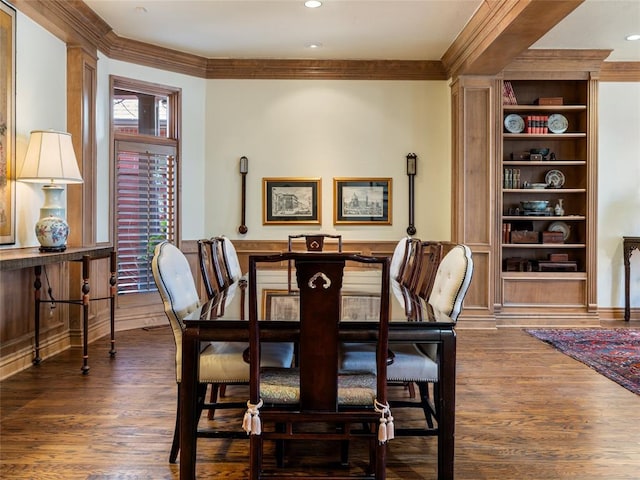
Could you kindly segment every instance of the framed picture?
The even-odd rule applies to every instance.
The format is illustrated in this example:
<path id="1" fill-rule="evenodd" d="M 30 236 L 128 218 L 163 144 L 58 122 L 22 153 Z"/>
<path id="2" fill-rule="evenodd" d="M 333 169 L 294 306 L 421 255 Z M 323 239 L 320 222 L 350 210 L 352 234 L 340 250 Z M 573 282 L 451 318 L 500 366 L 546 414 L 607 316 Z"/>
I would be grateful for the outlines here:
<path id="1" fill-rule="evenodd" d="M 321 224 L 321 178 L 263 178 L 263 224 Z"/>
<path id="2" fill-rule="evenodd" d="M 392 178 L 334 178 L 334 224 L 378 224 L 389 225 L 393 222 L 391 216 L 392 208 Z"/>
<path id="3" fill-rule="evenodd" d="M 262 295 L 262 318 L 265 320 L 295 320 L 299 319 L 299 293 L 286 290 L 274 290 L 264 289 Z"/>
<path id="4" fill-rule="evenodd" d="M 378 320 L 380 311 L 380 298 L 379 294 L 367 293 L 350 293 L 344 292 L 341 297 L 341 312 L 340 319 L 347 321 L 361 321 Z"/>
<path id="5" fill-rule="evenodd" d="M 15 24 L 16 12 L 4 2 L 0 2 L 0 244 L 11 244 L 15 243 L 15 107 Z"/>

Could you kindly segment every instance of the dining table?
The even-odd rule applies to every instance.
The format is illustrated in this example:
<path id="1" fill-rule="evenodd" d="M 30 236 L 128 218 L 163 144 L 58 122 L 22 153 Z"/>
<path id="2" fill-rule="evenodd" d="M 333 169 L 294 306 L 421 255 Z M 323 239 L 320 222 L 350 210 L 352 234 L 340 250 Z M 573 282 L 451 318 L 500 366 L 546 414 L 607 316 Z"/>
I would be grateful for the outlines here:
<path id="1" fill-rule="evenodd" d="M 248 320 L 248 295 L 246 278 L 242 278 L 224 290 L 202 302 L 201 306 L 183 318 L 182 353 L 182 377 L 179 389 L 181 407 L 179 414 L 180 442 L 180 480 L 196 479 L 196 436 L 199 418 L 198 403 L 199 354 L 202 341 L 249 341 Z M 438 480 L 454 479 L 455 386 L 456 380 L 456 344 L 455 321 L 434 309 L 425 301 L 391 279 L 390 298 L 389 348 L 393 351 L 393 344 L 406 343 L 430 343 L 439 345 L 438 366 L 439 388 L 435 389 L 434 400 L 438 414 L 437 443 Z M 345 313 L 340 322 L 340 335 L 344 341 L 369 341 L 377 335 L 377 319 L 371 317 L 370 295 L 367 291 L 375 281 L 371 272 L 345 270 L 344 298 L 359 299 L 343 305 Z M 299 319 L 288 308 L 289 318 L 276 315 L 280 310 L 272 309 L 274 291 L 283 296 L 295 297 L 295 291 L 288 293 L 286 273 L 270 270 L 258 273 L 258 298 L 263 300 L 258 308 L 260 319 L 269 322 L 269 329 L 262 329 L 265 341 L 294 341 L 299 331 Z M 415 429 L 402 430 L 398 424 L 396 436 L 416 435 Z M 241 429 L 240 415 L 237 428 Z"/>

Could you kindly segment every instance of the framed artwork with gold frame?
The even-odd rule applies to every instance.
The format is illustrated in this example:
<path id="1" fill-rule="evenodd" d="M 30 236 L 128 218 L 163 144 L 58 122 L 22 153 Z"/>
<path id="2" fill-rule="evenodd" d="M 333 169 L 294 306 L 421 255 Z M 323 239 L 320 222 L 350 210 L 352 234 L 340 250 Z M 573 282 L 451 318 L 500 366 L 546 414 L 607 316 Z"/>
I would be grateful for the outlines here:
<path id="1" fill-rule="evenodd" d="M 390 225 L 392 221 L 392 178 L 334 178 L 334 224 Z"/>
<path id="2" fill-rule="evenodd" d="M 321 178 L 263 178 L 263 225 L 292 224 L 321 224 Z"/>
<path id="3" fill-rule="evenodd" d="M 262 293 L 262 318 L 265 320 L 299 320 L 299 293 L 295 291 L 272 289 L 265 289 Z"/>
<path id="4" fill-rule="evenodd" d="M 15 146 L 15 33 L 16 11 L 0 0 L 0 244 L 15 244 L 15 171 L 16 165 Z"/>
<path id="5" fill-rule="evenodd" d="M 343 292 L 341 295 L 341 308 L 340 319 L 344 321 L 370 321 L 379 320 L 380 308 L 380 295 L 373 293 L 349 292 Z"/>

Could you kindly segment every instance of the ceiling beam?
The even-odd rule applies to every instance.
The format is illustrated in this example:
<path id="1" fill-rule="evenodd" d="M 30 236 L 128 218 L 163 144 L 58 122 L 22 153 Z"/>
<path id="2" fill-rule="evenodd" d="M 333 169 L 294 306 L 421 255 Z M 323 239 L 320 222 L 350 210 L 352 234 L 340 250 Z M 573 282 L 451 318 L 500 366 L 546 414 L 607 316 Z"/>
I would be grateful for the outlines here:
<path id="1" fill-rule="evenodd" d="M 527 49 L 582 3 L 585 0 L 518 0 L 485 0 L 443 56 L 441 60 L 451 79 L 460 75 L 495 75 L 502 71 L 511 61 Z"/>

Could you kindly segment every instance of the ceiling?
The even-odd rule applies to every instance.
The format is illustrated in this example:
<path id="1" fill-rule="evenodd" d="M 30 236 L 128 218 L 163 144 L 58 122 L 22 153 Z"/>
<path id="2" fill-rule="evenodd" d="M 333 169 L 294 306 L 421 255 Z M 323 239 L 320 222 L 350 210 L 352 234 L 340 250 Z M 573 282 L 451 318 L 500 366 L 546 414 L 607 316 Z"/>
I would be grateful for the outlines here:
<path id="1" fill-rule="evenodd" d="M 210 58 L 377 60 L 439 60 L 484 0 L 325 0 L 321 8 L 307 9 L 300 0 L 84 0 L 86 4 L 108 24 L 118 36 Z M 530 47 L 548 49 L 613 49 L 607 61 L 640 61 L 640 41 L 632 42 L 625 40 L 625 36 L 634 33 L 640 34 L 640 0 L 587 0 Z M 320 48 L 308 48 L 309 44 L 320 44 Z"/>

